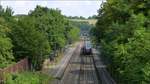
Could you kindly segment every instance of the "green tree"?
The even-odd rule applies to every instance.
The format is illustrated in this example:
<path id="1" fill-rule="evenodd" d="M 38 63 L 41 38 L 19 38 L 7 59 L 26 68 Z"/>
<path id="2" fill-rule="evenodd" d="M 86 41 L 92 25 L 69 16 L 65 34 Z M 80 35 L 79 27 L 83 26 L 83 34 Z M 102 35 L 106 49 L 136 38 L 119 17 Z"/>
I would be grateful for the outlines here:
<path id="1" fill-rule="evenodd" d="M 6 33 L 10 31 L 10 30 L 6 25 L 6 23 L 4 19 L 2 18 L 0 18 L 0 68 L 3 68 L 7 66 L 7 65 L 12 63 L 14 58 L 13 55 L 12 50 L 13 44 L 12 46 L 11 39 L 5 34 L 8 34 Z"/>
<path id="2" fill-rule="evenodd" d="M 102 7 L 100 8 L 98 17 L 98 21 L 95 28 L 92 29 L 92 32 L 95 37 L 96 42 L 101 43 L 102 49 L 102 56 L 106 58 L 108 62 L 109 70 L 111 70 L 113 76 L 117 81 L 120 84 L 148 84 L 150 83 L 149 79 L 149 71 L 148 73 L 149 68 L 148 68 L 150 61 L 150 45 L 149 47 L 150 42 L 149 35 L 150 37 L 149 24 L 149 7 L 150 1 L 146 0 L 140 0 L 136 1 L 132 0 L 107 0 L 107 2 L 103 3 Z"/>
<path id="3" fill-rule="evenodd" d="M 66 42 L 65 35 L 64 36 L 65 30 L 65 22 L 66 20 L 64 16 L 62 15 L 61 14 L 60 10 L 56 9 L 49 9 L 44 7 L 38 6 L 37 6 L 34 11 L 30 12 L 30 14 L 29 15 L 37 18 L 37 21 L 36 26 L 40 31 L 44 32 L 49 41 L 49 43 L 51 46 L 53 50 L 56 45 L 57 48 L 61 48 L 64 47 L 64 46 Z"/>
<path id="4" fill-rule="evenodd" d="M 15 47 L 14 46 L 14 51 L 16 58 L 16 59 L 23 58 L 25 56 L 27 56 L 30 60 L 34 69 L 41 69 L 42 65 L 44 60 L 50 52 L 50 46 L 48 42 L 47 37 L 45 37 L 44 33 L 41 32 L 37 30 L 35 25 L 36 21 L 36 19 L 31 17 L 27 17 L 23 19 L 18 21 L 18 25 L 16 25 L 12 30 L 12 32 L 11 36 L 12 34 L 13 43 Z"/>
<path id="5" fill-rule="evenodd" d="M 79 28 L 75 28 L 75 27 L 71 29 L 69 33 L 68 32 L 69 38 L 71 43 L 79 39 L 79 37 L 80 33 L 79 35 L 80 31 Z"/>

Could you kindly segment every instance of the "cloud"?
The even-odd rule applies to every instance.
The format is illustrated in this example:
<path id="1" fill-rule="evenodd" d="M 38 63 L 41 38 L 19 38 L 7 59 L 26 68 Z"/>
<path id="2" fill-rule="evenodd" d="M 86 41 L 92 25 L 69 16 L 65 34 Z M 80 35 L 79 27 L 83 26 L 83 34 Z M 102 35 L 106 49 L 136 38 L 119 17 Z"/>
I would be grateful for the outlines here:
<path id="1" fill-rule="evenodd" d="M 43 6 L 47 6 L 48 4 L 48 2 L 46 1 L 41 1 L 37 2 L 37 4 Z"/>
<path id="2" fill-rule="evenodd" d="M 8 6 L 12 8 L 16 15 L 17 14 L 28 14 L 29 11 L 34 9 L 36 6 L 37 5 L 46 6 L 50 8 L 59 8 L 62 12 L 64 14 L 70 16 L 83 16 L 87 17 L 93 15 L 93 14 L 97 14 L 97 11 L 100 7 L 101 1 L 60 1 L 58 0 L 54 1 L 50 1 L 44 0 L 46 1 L 1 1 L 2 6 L 5 8 Z"/>

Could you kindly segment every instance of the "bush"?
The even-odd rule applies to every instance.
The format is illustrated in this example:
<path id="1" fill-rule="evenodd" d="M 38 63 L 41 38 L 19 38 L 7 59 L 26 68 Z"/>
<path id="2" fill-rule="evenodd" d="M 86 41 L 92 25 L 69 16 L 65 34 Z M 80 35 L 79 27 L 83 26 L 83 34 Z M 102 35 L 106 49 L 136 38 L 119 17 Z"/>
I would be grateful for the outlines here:
<path id="1" fill-rule="evenodd" d="M 12 46 L 11 40 L 7 35 L 8 31 L 10 31 L 10 30 L 6 25 L 5 27 L 6 23 L 5 20 L 2 18 L 0 18 L 0 68 L 3 68 L 7 66 L 12 63 L 13 59 L 14 59 L 12 51 L 13 44 Z"/>
<path id="2" fill-rule="evenodd" d="M 49 84 L 49 81 L 53 80 L 51 79 L 53 78 L 45 74 L 37 72 L 23 72 L 25 73 L 15 74 L 7 74 L 6 77 L 6 82 L 3 84 Z"/>
<path id="3" fill-rule="evenodd" d="M 150 74 L 149 70 L 150 58 L 150 37 L 149 39 L 150 34 L 149 27 L 150 29 L 149 21 L 150 21 L 149 17 L 150 17 L 149 8 L 148 4 L 149 6 L 150 1 L 148 0 L 143 1 L 121 0 L 106 0 L 108 1 L 103 4 L 102 8 L 100 8 L 98 17 L 98 21 L 95 28 L 91 30 L 96 39 L 96 42 L 100 43 L 102 47 L 102 51 L 101 55 L 107 59 L 109 64 L 109 69 L 112 75 L 116 80 L 117 84 L 150 84 Z"/>

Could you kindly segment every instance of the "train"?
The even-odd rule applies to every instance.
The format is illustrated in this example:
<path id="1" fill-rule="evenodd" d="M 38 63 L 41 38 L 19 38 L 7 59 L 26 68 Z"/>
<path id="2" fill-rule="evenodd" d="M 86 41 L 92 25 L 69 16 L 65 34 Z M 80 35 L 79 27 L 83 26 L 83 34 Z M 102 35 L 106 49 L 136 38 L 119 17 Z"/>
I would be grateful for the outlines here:
<path id="1" fill-rule="evenodd" d="M 82 54 L 85 55 L 91 55 L 92 53 L 92 46 L 90 41 L 85 41 L 83 46 L 82 49 Z"/>

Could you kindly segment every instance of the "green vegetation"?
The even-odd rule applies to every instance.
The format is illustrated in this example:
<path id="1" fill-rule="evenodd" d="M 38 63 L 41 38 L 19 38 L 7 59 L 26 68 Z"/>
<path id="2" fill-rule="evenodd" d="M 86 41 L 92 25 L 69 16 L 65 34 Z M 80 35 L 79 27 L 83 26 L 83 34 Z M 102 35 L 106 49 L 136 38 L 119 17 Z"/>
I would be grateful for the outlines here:
<path id="1" fill-rule="evenodd" d="M 77 22 L 87 23 L 91 25 L 95 25 L 97 21 L 97 19 L 70 19 L 70 21 Z"/>
<path id="2" fill-rule="evenodd" d="M 69 33 L 69 36 L 67 36 L 71 39 L 70 40 L 71 43 L 79 39 L 78 36 L 79 38 L 79 34 L 78 33 L 80 32 L 78 28 L 72 28 Z"/>
<path id="3" fill-rule="evenodd" d="M 23 72 L 25 73 L 15 74 L 8 74 L 6 75 L 7 77 L 5 84 L 49 84 L 49 81 L 53 80 L 53 78 L 45 74 L 36 72 Z"/>
<path id="4" fill-rule="evenodd" d="M 29 62 L 31 71 L 37 71 L 42 69 L 43 61 L 48 58 L 51 52 L 62 50 L 68 43 L 72 43 L 79 39 L 79 36 L 80 30 L 73 25 L 71 23 L 66 17 L 62 15 L 60 10 L 56 9 L 51 9 L 44 7 L 38 6 L 32 11 L 27 15 L 22 15 L 12 16 L 13 12 L 10 8 L 3 9 L 0 5 L 0 68 L 4 68 L 13 63 L 25 58 L 25 57 L 29 58 Z M 8 74 L 6 77 L 6 83 L 4 84 L 49 84 L 49 82 L 52 78 L 47 76 L 41 73 L 33 72 L 28 72 L 21 73 L 15 74 Z"/>
<path id="5" fill-rule="evenodd" d="M 13 62 L 18 61 L 23 58 L 28 57 L 31 65 L 31 69 L 34 70 L 40 70 L 42 66 L 44 59 L 48 58 L 50 53 L 55 51 L 57 50 L 61 50 L 68 43 L 76 41 L 79 37 L 79 28 L 77 28 L 71 24 L 69 20 L 64 16 L 62 15 L 60 10 L 56 9 L 50 9 L 46 7 L 37 6 L 33 11 L 30 11 L 28 15 L 22 15 L 12 16 L 13 12 L 10 8 L 3 9 L 0 5 L 0 46 L 1 44 L 0 51 L 0 67 L 3 68 L 5 67 Z"/>
<path id="6" fill-rule="evenodd" d="M 67 17 L 66 15 L 67 18 L 72 19 L 87 19 L 85 17 L 81 16 L 69 16 Z"/>
<path id="7" fill-rule="evenodd" d="M 34 70 L 35 69 L 39 69 L 43 66 L 41 66 L 43 61 L 50 52 L 50 48 L 49 43 L 45 35 L 41 32 L 36 30 L 36 27 L 33 25 L 35 24 L 32 18 L 27 17 L 23 19 L 18 21 L 17 26 L 13 28 L 12 29 L 11 35 L 14 47 L 15 58 L 18 60 L 23 59 L 21 58 L 25 58 L 22 56 L 28 56 L 28 57 L 32 62 Z"/>
<path id="8" fill-rule="evenodd" d="M 97 19 L 97 15 L 92 15 L 94 16 L 89 16 L 88 19 Z"/>
<path id="9" fill-rule="evenodd" d="M 102 47 L 102 54 L 109 62 L 109 69 L 113 76 L 116 80 L 118 84 L 149 84 L 150 82 L 150 72 L 149 74 L 150 68 L 150 18 L 150 1 L 148 0 L 107 0 L 102 6 L 99 11 L 98 20 L 96 27 L 92 29 L 92 32 L 95 37 L 95 42 L 99 43 Z"/>
<path id="10" fill-rule="evenodd" d="M 3 68 L 12 63 L 13 59 L 14 59 L 12 51 L 12 47 L 13 47 L 11 40 L 8 36 L 7 38 L 7 33 L 11 31 L 10 30 L 7 26 L 6 24 L 6 20 L 5 19 L 0 17 L 0 68 Z M 1 5 L 0 8 L 0 13 L 1 15 L 0 16 L 6 17 L 4 15 L 8 13 L 4 11 L 6 11 L 7 10 L 2 10 Z"/>
<path id="11" fill-rule="evenodd" d="M 79 33 L 89 32 L 93 26 L 94 25 L 88 24 L 90 23 L 86 20 L 79 20 L 74 19 L 70 20 L 72 25 L 75 25 L 78 29 L 79 27 L 81 32 Z"/>

